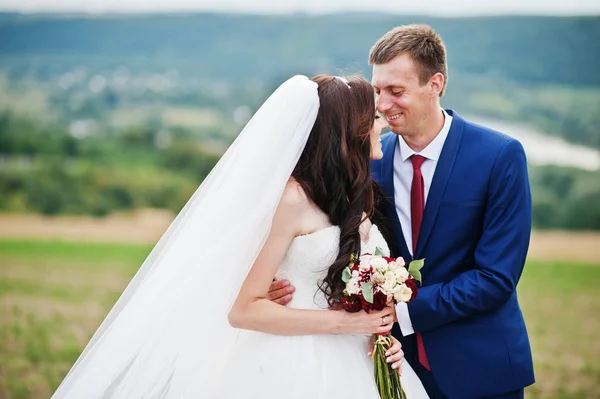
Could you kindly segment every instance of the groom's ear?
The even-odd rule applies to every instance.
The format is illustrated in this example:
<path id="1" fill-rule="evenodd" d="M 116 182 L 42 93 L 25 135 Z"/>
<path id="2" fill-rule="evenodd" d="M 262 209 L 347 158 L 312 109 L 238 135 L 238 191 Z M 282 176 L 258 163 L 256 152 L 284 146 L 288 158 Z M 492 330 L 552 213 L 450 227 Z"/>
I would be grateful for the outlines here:
<path id="1" fill-rule="evenodd" d="M 429 80 L 428 86 L 429 86 L 432 95 L 437 97 L 441 97 L 441 94 L 444 88 L 445 80 L 445 78 L 442 73 L 435 73 Z"/>

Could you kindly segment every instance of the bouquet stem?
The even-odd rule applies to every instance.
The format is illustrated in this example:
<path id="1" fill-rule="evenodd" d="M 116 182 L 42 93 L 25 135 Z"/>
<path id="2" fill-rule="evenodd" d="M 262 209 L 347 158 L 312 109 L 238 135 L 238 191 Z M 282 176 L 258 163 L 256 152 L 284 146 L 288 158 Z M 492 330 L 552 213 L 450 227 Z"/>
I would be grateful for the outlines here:
<path id="1" fill-rule="evenodd" d="M 374 364 L 374 375 L 376 383 L 381 399 L 406 399 L 406 396 L 401 386 L 399 374 L 397 369 L 392 369 L 390 364 L 386 362 L 386 357 L 385 352 L 391 347 L 392 343 L 390 334 L 382 335 L 375 334 L 373 337 L 374 341 L 374 348 L 373 352 Z"/>

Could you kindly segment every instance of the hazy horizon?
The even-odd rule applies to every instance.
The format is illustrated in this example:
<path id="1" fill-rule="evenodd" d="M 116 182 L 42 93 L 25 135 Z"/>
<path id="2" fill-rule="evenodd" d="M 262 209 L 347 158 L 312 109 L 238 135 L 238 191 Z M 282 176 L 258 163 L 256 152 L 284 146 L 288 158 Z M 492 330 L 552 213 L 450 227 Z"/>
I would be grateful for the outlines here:
<path id="1" fill-rule="evenodd" d="M 253 0 L 248 0 L 241 4 L 235 0 L 88 0 L 84 2 L 77 0 L 3 0 L 0 4 L 0 12 L 40 13 L 90 13 L 94 14 L 111 13 L 166 13 L 189 12 L 213 12 L 267 14 L 286 14 L 295 13 L 324 14 L 350 12 L 373 12 L 395 14 L 444 16 L 448 17 L 463 16 L 518 15 L 564 16 L 573 15 L 600 15 L 600 2 L 596 0 L 575 0 L 568 2 L 560 0 L 541 1 L 505 0 L 500 3 L 484 3 L 479 0 L 457 0 L 451 4 L 441 0 L 425 0 L 410 2 L 392 2 L 380 0 L 365 1 L 353 0 L 296 0 L 281 2 Z"/>

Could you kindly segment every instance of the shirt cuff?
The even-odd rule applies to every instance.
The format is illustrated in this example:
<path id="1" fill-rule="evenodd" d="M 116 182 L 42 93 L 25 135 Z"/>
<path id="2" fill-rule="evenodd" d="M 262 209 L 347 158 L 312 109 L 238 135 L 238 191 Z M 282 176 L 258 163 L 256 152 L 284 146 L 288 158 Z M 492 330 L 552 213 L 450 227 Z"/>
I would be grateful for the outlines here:
<path id="1" fill-rule="evenodd" d="M 407 303 L 399 302 L 396 306 L 396 312 L 399 326 L 401 330 L 403 336 L 407 336 L 415 333 L 410 317 Z"/>

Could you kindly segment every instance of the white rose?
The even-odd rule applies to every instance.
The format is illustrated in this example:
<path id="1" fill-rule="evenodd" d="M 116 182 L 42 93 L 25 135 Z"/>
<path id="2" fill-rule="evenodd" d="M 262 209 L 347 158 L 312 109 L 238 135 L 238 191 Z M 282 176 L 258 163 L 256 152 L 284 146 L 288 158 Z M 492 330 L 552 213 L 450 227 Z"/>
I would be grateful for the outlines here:
<path id="1" fill-rule="evenodd" d="M 361 264 L 366 264 L 368 265 L 372 257 L 373 256 L 369 254 L 365 254 L 360 256 L 359 260 Z"/>
<path id="2" fill-rule="evenodd" d="M 404 284 L 400 285 L 394 292 L 394 299 L 398 302 L 402 302 L 406 303 L 406 302 L 410 301 L 412 295 L 412 291 L 409 287 Z"/>
<path id="3" fill-rule="evenodd" d="M 346 285 L 346 292 L 351 295 L 354 294 L 359 294 L 361 290 L 360 285 L 358 278 L 351 278 Z"/>
<path id="4" fill-rule="evenodd" d="M 400 257 L 398 257 L 395 262 L 398 266 L 402 267 L 406 267 L 404 266 L 406 265 L 404 259 Z"/>
<path id="5" fill-rule="evenodd" d="M 371 264 L 370 266 L 369 262 L 363 262 L 361 259 L 361 262 L 359 264 L 359 269 L 362 271 L 370 271 L 371 269 Z"/>
<path id="6" fill-rule="evenodd" d="M 384 282 L 385 281 L 385 277 L 383 273 L 380 271 L 376 271 L 372 276 L 372 281 L 378 284 L 380 284 Z"/>
<path id="7" fill-rule="evenodd" d="M 407 269 L 402 266 L 398 266 L 394 271 L 394 273 L 399 284 L 400 283 L 404 283 L 409 277 L 410 276 Z"/>
<path id="8" fill-rule="evenodd" d="M 373 257 L 370 261 L 370 265 L 376 270 L 382 269 L 386 268 L 388 263 L 387 262 L 386 260 L 380 257 Z"/>
<path id="9" fill-rule="evenodd" d="M 393 293 L 397 285 L 396 276 L 392 273 L 387 273 L 385 276 L 385 280 L 381 286 L 381 287 L 384 292 L 384 293 L 389 294 Z"/>

